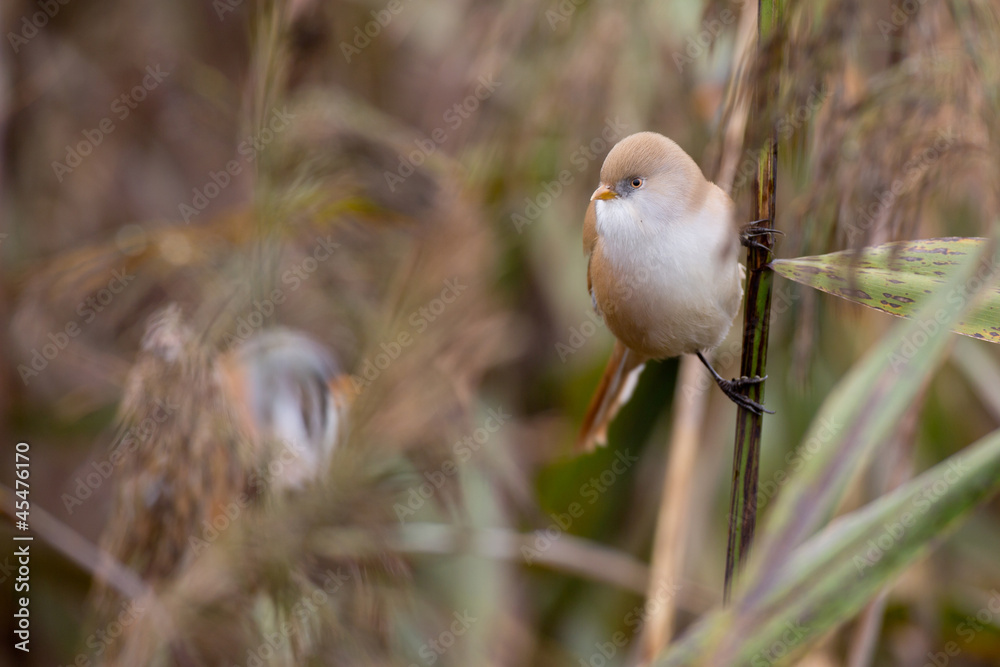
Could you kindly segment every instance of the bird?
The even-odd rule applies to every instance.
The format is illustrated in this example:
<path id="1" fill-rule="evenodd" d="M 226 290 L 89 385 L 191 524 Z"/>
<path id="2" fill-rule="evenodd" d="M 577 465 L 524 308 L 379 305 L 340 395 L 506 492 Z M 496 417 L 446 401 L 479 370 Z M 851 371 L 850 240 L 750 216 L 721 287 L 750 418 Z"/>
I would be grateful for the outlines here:
<path id="1" fill-rule="evenodd" d="M 332 352 L 302 331 L 279 327 L 262 330 L 224 351 L 205 342 L 195 327 L 185 321 L 180 306 L 172 303 L 150 316 L 136 361 L 126 375 L 112 460 L 120 467 L 109 521 L 101 539 L 101 549 L 159 590 L 177 581 L 239 516 L 256 512 L 270 498 L 291 496 L 324 481 L 334 450 L 345 441 L 350 397 L 345 385 L 349 377 L 341 371 Z M 116 597 L 97 579 L 93 604 L 100 614 L 116 608 Z"/>
<path id="2" fill-rule="evenodd" d="M 119 431 L 111 459 L 119 468 L 109 521 L 100 539 L 101 549 L 144 581 L 161 598 L 195 599 L 204 586 L 205 571 L 221 585 L 223 578 L 215 573 L 224 536 L 239 533 L 237 523 L 250 533 L 265 524 L 276 499 L 292 501 L 327 483 L 334 451 L 346 443 L 350 403 L 349 380 L 331 351 L 303 331 L 277 326 L 255 331 L 225 347 L 209 341 L 196 324 L 187 321 L 180 306 L 172 302 L 149 317 L 136 359 L 126 375 L 118 419 Z M 228 602 L 212 607 L 216 623 L 208 642 L 177 618 L 180 635 L 159 635 L 151 630 L 152 616 L 131 624 L 105 653 L 102 665 L 158 664 L 169 654 L 177 664 L 214 664 L 254 639 L 254 630 L 262 636 L 273 634 L 272 619 L 260 610 L 281 608 L 280 597 L 271 597 L 264 577 L 229 588 Z M 115 618 L 123 601 L 102 575 L 96 578 L 91 603 L 100 627 Z M 287 578 L 300 586 L 317 585 L 302 568 L 288 571 Z M 305 655 L 317 647 L 303 640 L 287 648 Z"/>
<path id="3" fill-rule="evenodd" d="M 322 476 L 338 443 L 343 441 L 351 393 L 349 377 L 342 372 L 330 351 L 303 332 L 276 326 L 252 336 L 220 358 L 223 380 L 233 404 L 243 418 L 241 422 L 253 439 L 275 443 L 278 450 L 271 455 L 284 464 L 275 482 L 282 489 L 299 489 Z"/>
<path id="4" fill-rule="evenodd" d="M 584 417 L 576 445 L 578 451 L 588 451 L 607 441 L 606 429 L 620 407 L 629 400 L 647 360 L 672 358 L 685 354 L 696 354 L 731 401 L 759 415 L 766 411 L 764 406 L 740 392 L 744 387 L 765 381 L 760 377 L 727 380 L 719 376 L 705 355 L 724 341 L 742 301 L 745 268 L 739 261 L 740 245 L 759 245 L 752 236 L 774 230 L 755 229 L 744 236 L 736 224 L 734 203 L 726 192 L 706 178 L 696 162 L 674 141 L 658 133 L 646 131 L 627 136 L 613 146 L 602 165 L 599 185 L 590 199 L 583 226 L 583 247 L 588 260 L 587 280 L 593 308 L 616 338 L 614 349 Z"/>

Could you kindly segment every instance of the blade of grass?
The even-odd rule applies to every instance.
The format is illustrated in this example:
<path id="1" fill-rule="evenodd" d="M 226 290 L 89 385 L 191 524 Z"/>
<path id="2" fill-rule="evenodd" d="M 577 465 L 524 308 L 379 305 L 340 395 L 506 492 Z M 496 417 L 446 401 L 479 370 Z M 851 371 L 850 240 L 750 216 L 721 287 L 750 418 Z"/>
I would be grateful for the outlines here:
<path id="1" fill-rule="evenodd" d="M 767 537 L 761 548 L 761 558 L 755 559 L 754 590 L 764 590 L 791 550 L 831 516 L 850 478 L 860 467 L 862 460 L 896 428 L 898 421 L 942 358 L 948 341 L 950 324 L 960 320 L 972 303 L 971 282 L 986 263 L 995 270 L 994 244 L 989 244 L 980 256 L 969 256 L 948 282 L 918 314 L 895 329 L 837 386 L 820 411 L 804 441 L 810 455 L 797 475 L 793 476 L 775 502 L 768 518 Z"/>
<path id="2" fill-rule="evenodd" d="M 767 591 L 748 605 L 742 597 L 731 609 L 718 611 L 697 627 L 696 631 L 656 664 L 666 667 L 691 664 L 751 664 L 791 659 L 833 628 L 853 616 L 890 581 L 929 550 L 931 544 L 956 526 L 958 522 L 1000 490 L 1000 429 L 890 493 L 838 520 L 797 549 Z"/>
<path id="3" fill-rule="evenodd" d="M 743 592 L 734 606 L 731 618 L 758 613 L 762 602 L 772 597 L 789 575 L 788 561 L 794 550 L 828 519 L 839 502 L 850 478 L 860 467 L 865 456 L 893 432 L 901 416 L 942 358 L 949 338 L 948 329 L 969 307 L 975 292 L 969 293 L 969 281 L 984 262 L 996 267 L 995 242 L 984 248 L 981 256 L 969 257 L 947 284 L 915 318 L 901 323 L 841 382 L 824 404 L 796 455 L 800 467 L 774 503 L 761 544 L 745 573 L 740 587 Z M 705 629 L 700 629 L 682 643 L 697 651 Z M 900 351 L 908 346 L 914 348 L 908 353 Z"/>
<path id="4" fill-rule="evenodd" d="M 570 573 L 639 594 L 645 593 L 650 572 L 646 565 L 627 554 L 564 532 L 544 550 L 536 549 L 537 541 L 545 532 L 520 533 L 501 528 L 465 528 L 447 524 L 417 522 L 397 527 L 388 527 L 382 532 L 353 528 L 331 528 L 317 532 L 312 548 L 331 558 L 339 558 L 377 555 L 386 551 L 403 554 L 472 555 L 482 558 L 539 567 Z M 531 562 L 525 559 L 525 549 L 531 549 Z"/>
<path id="5" fill-rule="evenodd" d="M 957 342 L 953 356 L 953 362 L 967 380 L 979 398 L 983 406 L 991 415 L 995 419 L 1000 421 L 1000 366 L 994 358 L 987 347 L 966 339 L 962 339 Z"/>
<path id="6" fill-rule="evenodd" d="M 705 412 L 707 393 L 695 389 L 703 371 L 695 356 L 687 355 L 681 364 L 675 397 L 667 464 L 664 479 L 651 559 L 651 573 L 646 586 L 646 600 L 657 600 L 656 590 L 681 580 L 690 509 L 691 491 L 701 427 Z M 672 633 L 677 601 L 674 596 L 669 596 L 666 600 L 652 608 L 642 640 L 642 664 L 649 664 L 668 644 Z"/>
<path id="7" fill-rule="evenodd" d="M 869 602 L 859 616 L 857 628 L 851 639 L 851 643 L 848 653 L 847 667 L 868 667 L 872 665 L 878 643 L 879 635 L 883 626 L 882 619 L 885 612 L 889 591 L 888 587 L 884 587 L 871 602 Z"/>
<path id="8" fill-rule="evenodd" d="M 919 416 L 919 410 L 910 410 L 904 416 L 891 444 L 877 453 L 872 470 L 870 474 L 872 490 L 878 498 L 894 490 L 913 477 L 913 454 Z M 883 618 L 887 602 L 889 590 L 888 585 L 870 602 L 860 614 L 850 640 L 847 667 L 870 667 L 874 659 L 880 633 L 883 626 Z M 888 475 L 877 475 L 875 469 L 888 470 Z M 922 396 L 918 396 L 917 402 L 922 404 Z"/>

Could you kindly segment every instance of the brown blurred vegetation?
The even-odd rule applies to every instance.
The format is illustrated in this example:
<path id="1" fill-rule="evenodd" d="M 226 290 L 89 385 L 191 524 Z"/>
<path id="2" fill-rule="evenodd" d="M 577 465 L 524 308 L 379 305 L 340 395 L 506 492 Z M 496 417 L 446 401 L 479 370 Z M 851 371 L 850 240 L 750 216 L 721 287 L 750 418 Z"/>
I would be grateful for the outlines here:
<path id="1" fill-rule="evenodd" d="M 351 433 L 323 484 L 243 523 L 190 572 L 164 589 L 163 604 L 192 653 L 165 653 L 152 614 L 131 629 L 149 639 L 148 653 L 183 664 L 244 664 L 283 610 L 320 586 L 324 568 L 343 566 L 350 580 L 315 621 L 314 664 L 431 664 L 425 647 L 465 611 L 478 620 L 436 660 L 443 664 L 577 665 L 619 630 L 633 639 L 642 596 L 614 578 L 527 563 L 518 549 L 436 540 L 392 557 L 400 504 L 456 454 L 455 444 L 482 426 L 491 408 L 514 415 L 403 526 L 447 522 L 462 531 L 545 531 L 576 502 L 584 507 L 565 532 L 592 541 L 580 551 L 560 530 L 552 548 L 568 558 L 599 558 L 598 543 L 621 554 L 643 573 L 657 510 L 677 361 L 652 365 L 611 431 L 610 447 L 584 459 L 568 459 L 569 442 L 610 348 L 611 335 L 591 320 L 579 228 L 611 135 L 650 129 L 672 136 L 714 179 L 723 150 L 719 127 L 729 115 L 733 35 L 744 3 L 565 1 L 239 2 L 68 2 L 24 43 L 10 40 L 44 4 L 17 0 L 0 7 L 6 44 L 0 49 L 2 185 L 0 427 L 4 443 L 31 443 L 32 502 L 95 543 L 106 526 L 116 475 L 76 506 L 65 503 L 114 443 L 116 408 L 150 314 L 176 302 L 207 349 L 225 350 L 259 311 L 264 327 L 296 327 L 329 347 L 349 373 L 368 377 L 351 410 Z M 754 113 L 737 169 L 735 199 L 747 211 L 747 158 L 769 120 L 779 121 L 779 257 L 813 254 L 895 239 L 989 234 L 997 212 L 998 9 L 996 3 L 900 2 L 791 3 L 789 20 L 754 67 L 778 69 L 783 83 L 774 108 Z M 767 402 L 778 414 L 765 422 L 761 488 L 785 463 L 829 389 L 892 323 L 889 318 L 777 281 Z M 1000 529 L 995 502 L 906 575 L 891 591 L 874 664 L 917 665 L 951 639 L 1000 582 Z M 853 505 L 879 494 L 894 465 L 918 471 L 997 427 L 1000 367 L 993 347 L 956 339 L 955 352 L 899 432 L 898 462 L 884 461 L 852 491 Z M 713 390 L 700 455 L 686 571 L 677 594 L 682 628 L 721 598 L 734 407 Z M 88 639 L 102 624 L 87 607 L 92 576 L 37 540 L 32 563 L 32 652 L 27 658 L 3 643 L 0 664 L 68 664 L 79 654 L 97 658 Z M 996 618 L 950 665 L 1000 663 L 1000 632 Z M 853 628 L 849 624 L 811 657 L 842 665 Z M 595 495 L 593 483 L 625 449 L 640 460 Z M 450 282 L 463 289 L 440 314 L 421 313 Z M 403 332 L 413 339 L 385 368 L 371 367 Z M 719 353 L 722 374 L 735 374 L 737 335 Z M 63 348 L 35 374 L 24 372 L 49 343 Z M 629 665 L 635 639 L 611 661 Z M 328 260 L 314 261 L 322 243 L 336 245 Z M 70 171 L 68 154 L 92 149 Z"/>

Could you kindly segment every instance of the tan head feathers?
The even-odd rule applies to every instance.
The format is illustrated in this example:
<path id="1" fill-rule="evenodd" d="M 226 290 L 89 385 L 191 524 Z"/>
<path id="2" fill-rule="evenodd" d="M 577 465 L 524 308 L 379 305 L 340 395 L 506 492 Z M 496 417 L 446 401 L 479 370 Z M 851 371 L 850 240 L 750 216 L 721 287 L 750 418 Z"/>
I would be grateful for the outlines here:
<path id="1" fill-rule="evenodd" d="M 612 187 L 625 179 L 638 178 L 647 178 L 661 174 L 680 179 L 691 179 L 694 184 L 704 180 L 704 176 L 696 163 L 682 148 L 669 138 L 654 132 L 640 132 L 629 136 L 618 142 L 607 155 L 601 170 L 601 182 Z"/>

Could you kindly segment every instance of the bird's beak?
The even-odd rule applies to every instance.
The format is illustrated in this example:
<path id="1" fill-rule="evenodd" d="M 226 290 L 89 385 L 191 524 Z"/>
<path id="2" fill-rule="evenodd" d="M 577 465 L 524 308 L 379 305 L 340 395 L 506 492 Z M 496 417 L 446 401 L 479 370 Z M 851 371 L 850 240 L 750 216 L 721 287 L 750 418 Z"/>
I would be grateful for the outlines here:
<path id="1" fill-rule="evenodd" d="M 600 200 L 609 200 L 618 198 L 618 194 L 607 186 L 603 184 L 592 194 L 591 201 Z"/>

